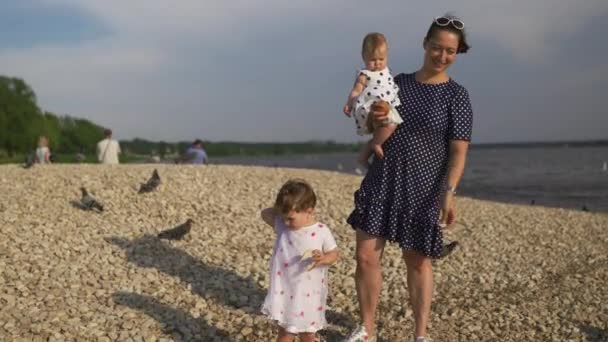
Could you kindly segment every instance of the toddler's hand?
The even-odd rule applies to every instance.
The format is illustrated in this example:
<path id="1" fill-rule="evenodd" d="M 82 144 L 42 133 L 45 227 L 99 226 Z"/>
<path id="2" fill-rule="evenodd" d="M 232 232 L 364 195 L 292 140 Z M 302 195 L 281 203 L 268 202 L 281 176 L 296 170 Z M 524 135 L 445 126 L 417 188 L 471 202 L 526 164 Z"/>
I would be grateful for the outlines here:
<path id="1" fill-rule="evenodd" d="M 321 265 L 323 265 L 325 260 L 324 259 L 325 256 L 322 251 L 318 250 L 313 250 L 312 260 L 313 260 L 314 267 Z"/>

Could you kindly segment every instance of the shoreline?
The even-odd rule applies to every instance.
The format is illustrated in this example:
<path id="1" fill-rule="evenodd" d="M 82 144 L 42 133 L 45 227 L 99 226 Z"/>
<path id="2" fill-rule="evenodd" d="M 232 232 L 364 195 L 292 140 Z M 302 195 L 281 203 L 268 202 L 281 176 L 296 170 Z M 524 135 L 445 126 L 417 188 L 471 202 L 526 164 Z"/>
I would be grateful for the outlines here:
<path id="1" fill-rule="evenodd" d="M 551 192 L 541 192 L 520 187 L 518 188 L 500 181 L 493 185 L 491 181 L 481 179 L 475 175 L 476 171 L 467 169 L 460 183 L 458 197 L 464 197 L 493 202 L 525 206 L 531 206 L 608 214 L 608 195 L 603 195 L 597 192 L 593 184 L 584 184 L 583 190 L 574 188 L 570 185 L 565 191 L 556 184 L 552 184 Z M 252 156 L 244 157 L 220 157 L 213 159 L 210 165 L 219 166 L 261 167 L 271 169 L 284 168 L 300 170 L 333 172 L 351 176 L 364 176 L 364 172 L 354 161 L 350 163 L 337 163 L 331 166 L 326 164 L 319 167 L 313 167 L 298 165 L 303 159 L 309 163 L 313 163 L 321 157 L 332 156 L 349 157 L 353 154 L 346 153 L 329 153 L 321 155 L 265 156 L 259 157 Z M 146 165 L 150 167 L 176 165 L 168 162 L 152 163 L 137 163 L 122 163 L 121 166 L 130 165 Z M 53 165 L 93 165 L 100 166 L 96 163 L 58 163 Z M 21 164 L 0 164 L 0 166 L 17 166 Z M 178 164 L 183 166 L 206 167 L 186 164 Z M 539 186 L 530 184 L 530 187 L 534 188 Z"/>
<path id="2" fill-rule="evenodd" d="M 528 157 L 520 148 L 502 149 L 500 154 L 496 154 L 497 150 L 491 149 L 471 150 L 462 180 L 459 186 L 459 196 L 522 205 L 530 205 L 577 210 L 585 208 L 589 211 L 608 213 L 608 171 L 602 171 L 602 160 L 606 158 L 608 151 L 606 147 L 583 149 L 576 153 L 577 159 L 581 159 L 580 155 L 591 154 L 586 160 L 576 160 L 566 165 L 561 165 L 558 161 L 563 161 L 562 148 L 530 148 L 526 152 L 532 156 Z M 212 163 L 218 165 L 242 165 L 276 167 L 291 167 L 318 170 L 335 171 L 351 175 L 355 175 L 364 173 L 356 162 L 356 153 L 335 153 L 323 155 L 248 157 L 220 157 L 211 159 Z"/>

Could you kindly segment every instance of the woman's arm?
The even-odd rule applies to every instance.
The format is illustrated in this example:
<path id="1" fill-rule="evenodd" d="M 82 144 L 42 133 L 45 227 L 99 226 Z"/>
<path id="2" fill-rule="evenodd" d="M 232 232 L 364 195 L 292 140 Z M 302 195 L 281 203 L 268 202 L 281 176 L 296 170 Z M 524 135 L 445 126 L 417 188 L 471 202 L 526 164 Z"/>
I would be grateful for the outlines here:
<path id="1" fill-rule="evenodd" d="M 464 171 L 469 144 L 469 141 L 463 140 L 450 140 L 448 162 L 448 167 L 446 181 L 446 186 L 449 189 L 444 189 L 442 197 L 442 212 L 440 220 L 440 223 L 448 225 L 454 223 L 455 219 L 454 195 Z"/>
<path id="2" fill-rule="evenodd" d="M 275 216 L 274 209 L 272 208 L 266 208 L 261 211 L 261 217 L 265 223 L 272 227 L 274 227 Z"/>
<path id="3" fill-rule="evenodd" d="M 448 167 L 447 176 L 447 186 L 452 186 L 455 190 L 462 176 L 464 171 L 469 144 L 469 141 L 463 140 L 450 140 L 449 151 Z"/>

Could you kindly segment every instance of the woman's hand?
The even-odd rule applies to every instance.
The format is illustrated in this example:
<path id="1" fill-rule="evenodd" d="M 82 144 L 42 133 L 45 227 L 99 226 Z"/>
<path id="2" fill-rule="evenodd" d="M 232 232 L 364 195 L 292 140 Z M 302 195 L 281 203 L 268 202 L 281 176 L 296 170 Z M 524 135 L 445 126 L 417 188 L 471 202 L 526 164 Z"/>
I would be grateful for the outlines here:
<path id="1" fill-rule="evenodd" d="M 442 196 L 441 204 L 440 227 L 444 228 L 448 227 L 454 223 L 456 218 L 455 203 L 454 194 L 449 191 L 445 191 Z"/>
<path id="2" fill-rule="evenodd" d="M 378 125 L 379 126 L 383 125 L 388 119 L 388 114 L 390 110 L 390 106 L 387 102 L 383 101 L 378 101 L 380 102 L 376 102 L 371 106 L 370 110 L 370 114 Z"/>

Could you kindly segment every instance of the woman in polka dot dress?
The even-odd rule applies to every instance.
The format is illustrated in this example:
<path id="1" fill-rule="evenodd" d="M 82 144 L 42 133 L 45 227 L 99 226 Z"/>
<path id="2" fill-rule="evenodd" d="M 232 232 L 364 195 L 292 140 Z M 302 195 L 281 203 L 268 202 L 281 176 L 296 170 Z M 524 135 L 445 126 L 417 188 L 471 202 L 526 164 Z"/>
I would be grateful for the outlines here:
<path id="1" fill-rule="evenodd" d="M 379 158 L 383 157 L 382 144 L 392 135 L 396 128 L 403 120 L 395 108 L 400 102 L 397 95 L 398 89 L 387 66 L 387 55 L 388 45 L 384 36 L 380 33 L 370 33 L 365 36 L 362 46 L 362 56 L 366 67 L 359 71 L 352 90 L 342 111 L 348 116 L 354 116 L 358 135 L 373 134 L 373 138 L 364 146 L 360 154 L 359 162 L 367 167 L 372 153 L 376 154 Z M 388 114 L 383 122 L 377 123 L 369 116 L 370 108 L 377 101 L 382 101 L 387 106 Z"/>
<path id="2" fill-rule="evenodd" d="M 274 227 L 277 236 L 270 264 L 270 286 L 261 311 L 279 325 L 278 342 L 292 341 L 295 335 L 299 335 L 300 341 L 314 341 L 316 332 L 326 326 L 325 312 L 328 289 L 327 268 L 339 258 L 336 242 L 327 226 L 315 220 L 314 211 L 316 196 L 310 185 L 302 180 L 294 179 L 284 184 L 278 194 L 273 208 L 264 209 L 261 213 L 263 220 L 269 225 Z"/>
<path id="3" fill-rule="evenodd" d="M 442 252 L 442 238 L 441 225 L 451 225 L 455 219 L 455 190 L 463 172 L 472 129 L 472 109 L 466 89 L 449 77 L 446 71 L 456 58 L 457 54 L 467 52 L 469 47 L 466 41 L 463 21 L 451 16 L 445 16 L 434 19 L 423 41 L 424 57 L 423 65 L 416 73 L 396 75 L 395 81 L 399 87 L 399 96 L 401 103 L 397 108 L 405 120 L 383 146 L 385 154 L 383 159 L 374 158 L 369 170 L 354 196 L 355 207 L 347 221 L 356 231 L 356 256 L 357 262 L 356 279 L 362 324 L 345 341 L 375 341 L 375 318 L 381 287 L 381 256 L 387 240 L 398 243 L 403 252 L 407 273 L 407 283 L 415 321 L 414 337 L 417 342 L 424 341 L 433 292 L 432 259 L 440 256 Z M 386 111 L 374 105 L 371 112 L 375 120 L 382 121 L 386 116 Z"/>

